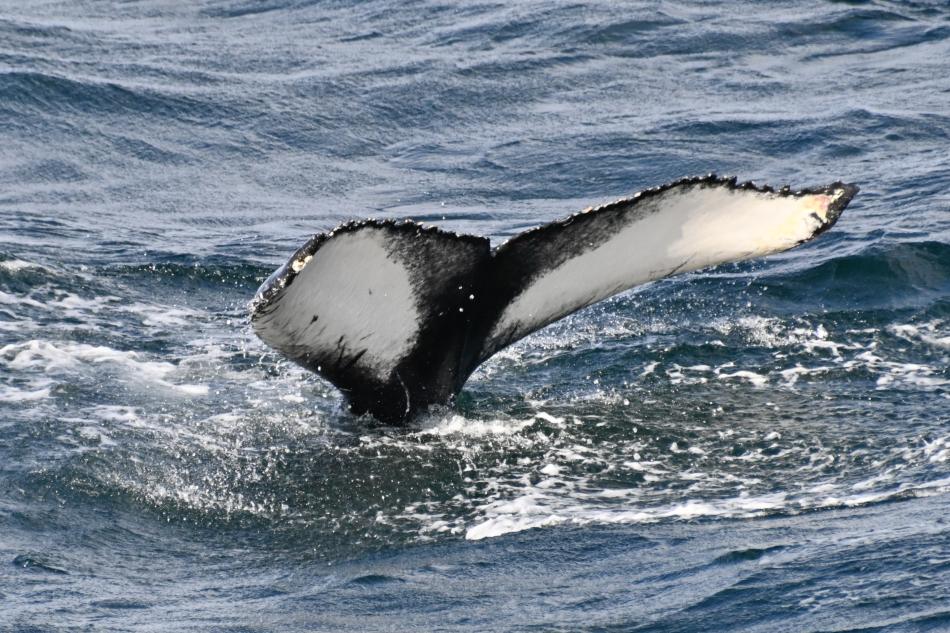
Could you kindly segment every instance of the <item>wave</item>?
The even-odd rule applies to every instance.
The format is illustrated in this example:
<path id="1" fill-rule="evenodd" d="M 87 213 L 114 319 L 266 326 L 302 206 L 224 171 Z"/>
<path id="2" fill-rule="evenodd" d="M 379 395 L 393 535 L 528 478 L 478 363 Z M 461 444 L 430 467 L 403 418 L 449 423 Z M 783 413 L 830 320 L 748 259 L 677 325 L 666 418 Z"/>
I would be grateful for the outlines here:
<path id="1" fill-rule="evenodd" d="M 285 0 L 281 2 L 265 2 L 242 0 L 232 0 L 214 7 L 202 9 L 200 14 L 214 18 L 223 18 L 227 19 L 253 17 L 271 13 L 290 12 L 316 4 L 313 0 L 309 1 L 295 0 Z"/>
<path id="2" fill-rule="evenodd" d="M 158 256 L 156 263 L 111 266 L 103 270 L 103 276 L 122 281 L 142 280 L 150 286 L 165 287 L 171 290 L 184 290 L 190 287 L 195 287 L 241 289 L 245 300 L 249 301 L 253 293 L 262 282 L 273 272 L 273 268 L 245 262 L 232 263 L 224 261 L 216 262 L 214 257 L 197 260 L 189 256 Z M 175 258 L 181 261 L 168 261 Z"/>
<path id="3" fill-rule="evenodd" d="M 639 524 L 670 520 L 695 520 L 701 518 L 752 518 L 796 514 L 812 510 L 854 507 L 894 500 L 943 494 L 950 491 L 950 478 L 915 485 L 904 485 L 892 490 L 875 493 L 840 494 L 844 491 L 830 490 L 831 494 L 798 500 L 784 492 L 759 496 L 744 495 L 734 498 L 709 501 L 691 500 L 665 507 L 633 510 L 559 507 L 551 504 L 543 493 L 530 492 L 524 496 L 494 504 L 484 509 L 486 516 L 481 522 L 467 529 L 464 536 L 469 540 L 478 540 L 531 529 L 566 524 L 580 525 L 595 524 Z M 626 496 L 623 490 L 611 490 L 606 497 L 612 500 Z"/>
<path id="4" fill-rule="evenodd" d="M 84 78 L 73 78 L 50 72 L 8 70 L 0 72 L 0 112 L 6 111 L 15 117 L 33 111 L 48 115 L 64 115 L 79 114 L 101 116 L 105 114 L 161 117 L 193 123 L 195 119 L 217 121 L 228 116 L 220 100 L 201 99 L 193 94 L 171 94 L 152 87 L 130 86 L 113 81 Z"/>
<path id="5" fill-rule="evenodd" d="M 62 497 L 91 496 L 152 509 L 168 520 L 211 525 L 255 525 L 266 529 L 275 539 L 314 545 L 313 534 L 338 540 L 357 539 L 348 547 L 462 537 L 473 540 L 557 525 L 624 524 L 790 515 L 817 510 L 860 506 L 947 493 L 950 487 L 944 466 L 950 461 L 950 436 L 926 434 L 874 441 L 864 428 L 831 430 L 818 436 L 815 427 L 735 427 L 712 420 L 698 428 L 664 429 L 635 417 L 621 424 L 604 416 L 582 416 L 539 408 L 525 417 L 470 418 L 453 413 L 432 415 L 410 430 L 334 427 L 327 418 L 306 414 L 306 407 L 284 405 L 269 409 L 241 409 L 207 416 L 114 405 L 87 406 L 45 431 L 75 444 L 76 458 L 59 459 L 40 472 L 23 476 L 19 486 L 57 490 Z M 380 475 L 400 471 L 400 478 Z"/>
<path id="6" fill-rule="evenodd" d="M 770 295 L 765 301 L 779 299 L 800 305 L 817 305 L 844 311 L 875 309 L 891 309 L 906 310 L 945 301 L 950 294 L 950 244 L 931 241 L 916 242 L 888 242 L 876 244 L 858 253 L 830 259 L 810 268 L 789 273 L 763 276 L 755 281 L 755 285 L 768 287 Z"/>
<path id="7" fill-rule="evenodd" d="M 40 381 L 47 384 L 52 377 L 69 376 L 74 382 L 81 375 L 91 375 L 96 380 L 101 380 L 110 374 L 116 374 L 120 381 L 141 385 L 145 389 L 157 387 L 189 396 L 201 396 L 208 395 L 208 385 L 173 383 L 168 379 L 180 370 L 175 364 L 166 361 L 146 360 L 140 352 L 118 350 L 111 347 L 81 343 L 55 343 L 39 340 L 31 340 L 26 342 L 9 344 L 0 348 L 0 366 L 21 376 L 41 376 Z M 16 394 L 22 399 L 38 399 L 50 396 L 49 388 L 37 391 Z"/>

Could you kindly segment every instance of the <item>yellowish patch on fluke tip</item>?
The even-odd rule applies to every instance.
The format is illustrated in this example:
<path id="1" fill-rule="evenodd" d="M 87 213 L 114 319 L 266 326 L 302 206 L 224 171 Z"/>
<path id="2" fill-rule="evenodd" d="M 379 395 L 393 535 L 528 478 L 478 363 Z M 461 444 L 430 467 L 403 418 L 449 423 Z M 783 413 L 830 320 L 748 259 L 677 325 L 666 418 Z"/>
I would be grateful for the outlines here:
<path id="1" fill-rule="evenodd" d="M 824 194 L 813 195 L 807 196 L 804 200 L 806 212 L 813 213 L 819 217 L 824 222 L 828 221 L 827 214 L 828 210 L 834 200 L 842 194 L 840 190 L 834 197 Z"/>

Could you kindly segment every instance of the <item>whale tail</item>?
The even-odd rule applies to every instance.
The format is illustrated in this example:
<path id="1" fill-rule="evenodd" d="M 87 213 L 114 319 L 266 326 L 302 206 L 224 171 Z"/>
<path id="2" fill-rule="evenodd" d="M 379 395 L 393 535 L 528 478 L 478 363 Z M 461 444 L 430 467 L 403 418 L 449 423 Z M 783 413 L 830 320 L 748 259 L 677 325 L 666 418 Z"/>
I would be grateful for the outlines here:
<path id="1" fill-rule="evenodd" d="M 251 304 L 251 320 L 258 337 L 293 361 L 324 376 L 345 394 L 354 414 L 369 413 L 385 423 L 403 423 L 432 404 L 450 402 L 476 367 L 497 351 L 556 320 L 610 296 L 646 282 L 723 263 L 739 261 L 787 250 L 814 238 L 832 226 L 859 188 L 839 182 L 825 187 L 794 192 L 786 188 L 779 190 L 712 176 L 675 181 L 519 234 L 493 251 L 485 238 L 451 233 L 409 221 L 399 222 L 370 220 L 346 224 L 330 232 L 314 236 L 264 282 Z"/>

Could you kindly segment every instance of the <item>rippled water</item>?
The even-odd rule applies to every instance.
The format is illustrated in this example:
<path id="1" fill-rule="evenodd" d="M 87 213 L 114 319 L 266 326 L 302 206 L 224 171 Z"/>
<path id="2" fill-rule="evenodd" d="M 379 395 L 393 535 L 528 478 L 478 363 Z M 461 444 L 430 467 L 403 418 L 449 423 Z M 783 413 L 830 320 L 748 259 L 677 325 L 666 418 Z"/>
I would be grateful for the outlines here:
<path id="1" fill-rule="evenodd" d="M 517 4 L 242 2 L 0 3 L 0 630 L 629 630 L 884 631 L 950 630 L 950 136 L 950 9 L 936 2 Z M 834 230 L 801 249 L 765 260 L 689 274 L 616 297 L 553 325 L 497 355 L 474 374 L 455 408 L 436 411 L 407 430 L 349 417 L 335 389 L 270 352 L 250 333 L 245 306 L 260 282 L 311 234 L 359 216 L 408 217 L 502 240 L 530 226 L 682 176 L 712 171 L 793 187 L 851 180 L 863 188 Z"/>

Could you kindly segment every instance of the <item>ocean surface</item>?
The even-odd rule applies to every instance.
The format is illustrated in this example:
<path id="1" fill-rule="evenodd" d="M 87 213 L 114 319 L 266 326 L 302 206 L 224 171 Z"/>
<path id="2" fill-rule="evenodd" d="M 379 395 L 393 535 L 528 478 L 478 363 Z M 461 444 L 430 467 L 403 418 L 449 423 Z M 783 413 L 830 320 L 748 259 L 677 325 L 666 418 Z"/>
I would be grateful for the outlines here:
<path id="1" fill-rule="evenodd" d="M 950 631 L 950 5 L 943 1 L 617 2 L 265 1 L 0 2 L 0 631 Z M 271 352 L 251 333 L 246 306 L 260 283 L 311 235 L 353 218 L 409 218 L 501 241 L 532 226 L 681 177 L 712 172 L 796 189 L 844 179 L 862 189 L 835 228 L 813 243 L 782 255 L 657 282 L 581 311 L 500 353 L 475 372 L 455 407 L 436 411 L 404 430 L 348 415 L 335 388 Z"/>

